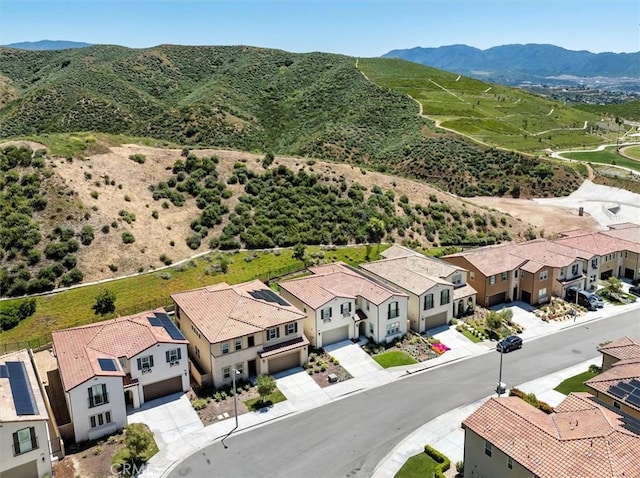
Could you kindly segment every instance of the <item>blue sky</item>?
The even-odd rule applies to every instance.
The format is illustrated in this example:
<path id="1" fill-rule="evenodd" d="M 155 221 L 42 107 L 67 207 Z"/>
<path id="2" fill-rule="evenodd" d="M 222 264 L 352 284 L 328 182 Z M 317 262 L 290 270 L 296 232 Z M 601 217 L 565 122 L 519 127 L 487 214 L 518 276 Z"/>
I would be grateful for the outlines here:
<path id="1" fill-rule="evenodd" d="M 239 44 L 283 49 L 294 52 L 322 51 L 363 57 L 378 56 L 392 49 L 463 44 L 483 48 L 512 43 L 549 43 L 575 50 L 631 52 L 640 50 L 640 1 L 634 0 L 379 0 L 127 0 L 0 0 L 0 44 L 47 39 L 116 44 L 139 48 L 166 43 L 200 45 L 230 45 Z"/>

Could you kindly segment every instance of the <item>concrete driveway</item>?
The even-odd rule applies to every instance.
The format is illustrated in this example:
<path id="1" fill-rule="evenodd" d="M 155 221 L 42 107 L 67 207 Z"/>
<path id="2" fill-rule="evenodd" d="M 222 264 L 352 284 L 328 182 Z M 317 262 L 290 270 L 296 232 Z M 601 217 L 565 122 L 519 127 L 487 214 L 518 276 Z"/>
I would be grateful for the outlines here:
<path id="1" fill-rule="evenodd" d="M 145 403 L 141 408 L 128 412 L 128 423 L 145 423 L 153 431 L 156 442 L 160 450 L 166 449 L 171 443 L 184 437 L 194 431 L 202 430 L 204 427 L 197 414 L 193 408 L 186 394 L 182 393 L 177 393 Z"/>

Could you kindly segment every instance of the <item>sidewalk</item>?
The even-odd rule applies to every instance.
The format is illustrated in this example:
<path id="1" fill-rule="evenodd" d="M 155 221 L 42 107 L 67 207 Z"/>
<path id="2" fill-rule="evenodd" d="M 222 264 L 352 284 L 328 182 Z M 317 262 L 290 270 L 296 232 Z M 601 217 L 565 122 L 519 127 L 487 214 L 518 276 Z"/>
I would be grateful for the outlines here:
<path id="1" fill-rule="evenodd" d="M 338 359 L 341 365 L 352 375 L 352 379 L 323 388 L 319 387 L 302 369 L 290 371 L 276 376 L 277 386 L 288 399 L 267 409 L 238 416 L 238 429 L 233 433 L 240 433 L 277 419 L 312 409 L 361 391 L 377 387 L 407 376 L 448 363 L 488 353 L 495 349 L 495 342 L 484 342 L 474 343 L 464 337 L 452 326 L 436 332 L 432 335 L 452 349 L 437 358 L 412 365 L 383 369 L 357 344 L 346 341 L 328 346 L 324 349 Z M 427 442 L 450 458 L 455 475 L 455 462 L 462 459 L 463 433 L 460 427 L 460 422 L 481 404 L 484 400 L 452 411 L 423 426 L 404 440 L 381 463 L 374 476 L 383 477 L 393 476 L 407 458 L 420 452 Z M 200 449 L 225 436 L 235 427 L 235 418 L 231 417 L 199 429 L 184 430 L 169 444 L 163 442 L 159 452 L 151 459 L 141 476 L 146 478 L 166 476 L 175 465 Z M 513 320 L 525 327 L 522 336 L 526 342 L 570 327 L 577 326 L 632 308 L 640 308 L 640 302 L 623 306 L 608 305 L 596 312 L 589 312 L 575 321 L 543 322 L 528 311 L 530 307 L 519 302 L 509 306 L 514 312 Z M 542 400 L 554 405 L 558 403 L 558 398 L 552 389 L 565 378 L 586 370 L 591 361 L 517 387 L 527 391 L 534 391 Z"/>

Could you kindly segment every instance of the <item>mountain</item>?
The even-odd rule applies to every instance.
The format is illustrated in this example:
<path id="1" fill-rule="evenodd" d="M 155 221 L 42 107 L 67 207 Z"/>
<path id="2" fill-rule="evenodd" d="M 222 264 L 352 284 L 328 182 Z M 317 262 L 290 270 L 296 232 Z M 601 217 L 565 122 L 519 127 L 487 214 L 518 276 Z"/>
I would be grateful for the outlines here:
<path id="1" fill-rule="evenodd" d="M 454 45 L 435 48 L 417 48 L 393 50 L 387 53 L 382 57 L 400 58 L 445 70 L 485 80 L 508 85 L 516 85 L 523 82 L 543 82 L 547 83 L 570 82 L 578 83 L 580 79 L 591 78 L 629 78 L 636 79 L 640 77 L 640 52 L 632 53 L 601 53 L 597 54 L 586 51 L 574 51 L 547 44 L 513 44 L 494 47 L 484 50 L 464 45 Z"/>
<path id="2" fill-rule="evenodd" d="M 34 42 L 21 42 L 4 45 L 2 46 L 9 48 L 40 51 L 45 50 L 61 50 L 90 47 L 91 43 L 69 41 L 51 40 L 41 40 Z"/>

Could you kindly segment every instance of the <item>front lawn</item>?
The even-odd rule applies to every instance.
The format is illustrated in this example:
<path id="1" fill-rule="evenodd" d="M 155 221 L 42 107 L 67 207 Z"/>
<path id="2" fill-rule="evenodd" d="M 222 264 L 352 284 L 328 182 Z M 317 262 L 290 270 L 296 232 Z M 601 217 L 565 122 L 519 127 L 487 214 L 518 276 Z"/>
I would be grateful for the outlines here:
<path id="1" fill-rule="evenodd" d="M 256 411 L 262 408 L 267 407 L 272 405 L 286 400 L 286 398 L 282 392 L 278 389 L 277 389 L 265 398 L 264 402 L 260 402 L 260 397 L 253 398 L 245 401 L 244 403 L 248 410 L 252 411 Z"/>
<path id="2" fill-rule="evenodd" d="M 481 342 L 483 340 L 478 337 L 470 332 L 467 328 L 462 326 L 463 325 L 460 325 L 456 327 L 457 331 L 470 340 L 475 343 Z"/>
<path id="3" fill-rule="evenodd" d="M 435 468 L 438 463 L 426 453 L 422 452 L 408 459 L 395 476 L 395 478 L 412 478 L 433 477 L 435 472 Z"/>
<path id="4" fill-rule="evenodd" d="M 589 370 L 569 378 L 560 383 L 554 390 L 567 395 L 572 392 L 587 392 L 588 388 L 582 383 L 596 376 L 602 372 Z"/>
<path id="5" fill-rule="evenodd" d="M 406 365 L 409 365 L 417 363 L 417 361 L 404 351 L 390 351 L 377 355 L 373 356 L 373 359 L 384 368 Z"/>

